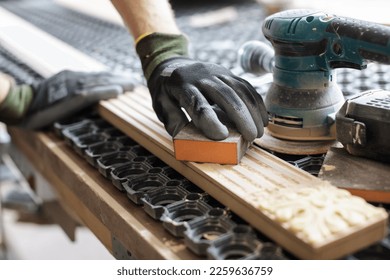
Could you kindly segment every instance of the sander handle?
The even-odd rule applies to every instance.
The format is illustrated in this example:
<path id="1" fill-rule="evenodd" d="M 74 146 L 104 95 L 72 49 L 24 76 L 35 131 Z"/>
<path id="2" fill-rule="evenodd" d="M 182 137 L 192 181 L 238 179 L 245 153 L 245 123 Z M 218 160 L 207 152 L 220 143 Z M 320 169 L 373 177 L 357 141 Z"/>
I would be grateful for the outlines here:
<path id="1" fill-rule="evenodd" d="M 275 52 L 275 67 L 282 70 L 305 71 L 330 71 L 336 68 L 347 68 L 364 69 L 369 61 L 373 61 L 386 64 L 390 64 L 390 27 L 375 23 L 352 18 L 336 16 L 325 12 L 312 10 L 297 9 L 284 11 L 272 15 L 266 18 L 263 23 L 262 28 L 264 35 L 273 45 Z"/>

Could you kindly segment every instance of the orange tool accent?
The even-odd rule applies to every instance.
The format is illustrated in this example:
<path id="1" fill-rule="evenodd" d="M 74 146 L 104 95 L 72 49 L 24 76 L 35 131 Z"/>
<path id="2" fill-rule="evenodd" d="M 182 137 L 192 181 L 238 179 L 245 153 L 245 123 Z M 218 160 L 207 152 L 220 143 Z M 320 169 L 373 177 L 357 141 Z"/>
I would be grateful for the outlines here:
<path id="1" fill-rule="evenodd" d="M 179 132 L 174 138 L 174 145 L 175 159 L 183 161 L 190 161 L 208 163 L 231 164 L 238 164 L 249 146 L 248 142 L 234 129 L 229 128 L 230 135 L 227 139 L 220 141 L 214 141 L 205 137 L 191 122 Z"/>

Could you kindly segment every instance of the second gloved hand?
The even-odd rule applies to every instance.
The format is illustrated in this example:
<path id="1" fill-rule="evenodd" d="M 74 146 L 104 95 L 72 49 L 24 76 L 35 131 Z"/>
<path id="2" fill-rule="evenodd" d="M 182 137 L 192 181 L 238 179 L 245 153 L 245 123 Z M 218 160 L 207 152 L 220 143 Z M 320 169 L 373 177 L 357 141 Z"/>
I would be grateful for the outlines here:
<path id="1" fill-rule="evenodd" d="M 141 40 L 137 45 L 137 50 L 143 63 L 144 71 L 152 98 L 154 110 L 159 118 L 164 124 L 168 132 L 174 137 L 189 121 L 181 108 L 185 109 L 195 125 L 209 138 L 215 140 L 224 140 L 228 135 L 228 130 L 218 116 L 223 112 L 247 141 L 251 142 L 257 137 L 261 137 L 268 122 L 268 116 L 262 98 L 248 82 L 234 75 L 227 69 L 216 64 L 194 61 L 186 56 L 186 42 L 184 37 L 180 35 L 167 35 L 154 33 Z"/>
<path id="2" fill-rule="evenodd" d="M 42 128 L 56 121 L 72 116 L 77 112 L 96 103 L 100 100 L 112 98 L 116 97 L 125 91 L 130 90 L 134 87 L 133 81 L 127 77 L 115 75 L 109 73 L 101 72 L 92 73 L 68 71 L 66 70 L 40 82 L 30 85 L 17 85 L 13 84 L 4 102 L 0 106 L 0 120 L 10 125 L 15 125 L 30 129 L 37 129 Z"/>

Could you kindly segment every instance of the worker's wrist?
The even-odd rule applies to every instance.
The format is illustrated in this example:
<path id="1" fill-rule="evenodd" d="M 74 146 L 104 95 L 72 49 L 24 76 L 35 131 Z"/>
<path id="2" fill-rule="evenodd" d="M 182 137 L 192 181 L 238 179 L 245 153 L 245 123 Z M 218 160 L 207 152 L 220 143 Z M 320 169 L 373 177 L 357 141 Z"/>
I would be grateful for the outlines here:
<path id="1" fill-rule="evenodd" d="M 148 80 L 155 69 L 160 64 L 168 59 L 175 57 L 188 57 L 188 42 L 187 38 L 183 35 L 172 34 L 156 33 L 150 33 L 152 34 L 147 34 L 141 38 L 137 39 L 136 49 L 137 53 L 140 58 L 145 77 Z"/>
<path id="2" fill-rule="evenodd" d="M 135 45 L 137 45 L 139 41 L 140 41 L 144 38 L 154 33 L 155 32 L 147 32 L 145 33 L 144 33 L 139 36 L 135 39 Z"/>
<path id="3" fill-rule="evenodd" d="M 7 95 L 3 101 L 0 105 L 0 121 L 10 125 L 15 125 L 21 122 L 21 121 L 27 112 L 33 98 L 33 90 L 31 86 L 27 85 L 12 85 Z"/>

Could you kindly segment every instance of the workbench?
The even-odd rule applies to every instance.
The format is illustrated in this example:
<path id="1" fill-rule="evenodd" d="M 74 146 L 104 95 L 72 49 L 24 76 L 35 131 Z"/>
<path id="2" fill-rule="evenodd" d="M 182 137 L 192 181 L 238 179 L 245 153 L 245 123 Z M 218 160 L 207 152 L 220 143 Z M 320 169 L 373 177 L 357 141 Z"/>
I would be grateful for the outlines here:
<path id="1" fill-rule="evenodd" d="M 16 129 L 11 129 L 12 142 L 11 153 L 13 159 L 26 177 L 35 180 L 35 185 L 42 184 L 42 180 L 48 182 L 53 189 L 58 199 L 72 217 L 76 217 L 93 232 L 106 248 L 117 258 L 158 259 L 196 259 L 197 257 L 185 248 L 182 240 L 173 237 L 157 222 L 151 218 L 139 207 L 133 204 L 107 180 L 71 149 L 66 143 L 51 132 L 45 132 L 31 133 Z M 44 178 L 39 175 L 43 174 Z"/>
<path id="2" fill-rule="evenodd" d="M 254 145 L 249 150 L 241 165 L 234 167 L 181 162 L 175 160 L 173 154 L 171 140 L 152 112 L 149 99 L 144 97 L 145 87 L 140 86 L 133 94 L 129 93 L 119 99 L 100 103 L 98 109 L 101 116 L 204 190 L 255 229 L 272 237 L 296 256 L 287 254 L 290 258 L 337 258 L 361 249 L 384 237 L 387 226 L 387 213 L 364 202 L 339 191 L 329 184 L 318 180 L 310 174 L 296 168 Z M 127 197 L 117 189 L 82 157 L 76 153 L 66 142 L 51 130 L 33 133 L 10 127 L 9 131 L 12 138 L 12 145 L 10 153 L 20 169 L 34 186 L 50 186 L 52 194 L 46 200 L 57 200 L 71 219 L 59 221 L 70 237 L 74 227 L 72 219 L 88 227 L 116 258 L 157 259 L 196 259 L 201 258 L 187 249 L 183 239 L 172 236 L 159 222 L 147 215 L 141 207 L 131 203 Z M 294 191 L 308 186 L 319 187 L 313 194 L 321 194 L 321 188 L 334 191 L 336 197 L 345 196 L 346 201 L 357 201 L 358 205 L 367 210 L 367 215 L 361 224 L 347 226 L 345 232 L 330 235 L 313 240 L 309 230 L 302 229 L 292 230 L 297 225 L 288 221 L 281 222 L 281 217 L 271 214 L 272 206 L 263 206 L 261 198 L 267 198 L 261 185 L 269 187 L 272 199 L 272 188 L 277 187 L 283 189 L 289 187 Z M 101 69 L 98 64 L 78 54 L 73 56 L 83 61 L 85 69 Z M 47 66 L 37 65 L 43 76 L 52 74 L 59 70 L 52 65 Z M 35 56 L 27 53 L 26 57 L 31 59 Z"/>

